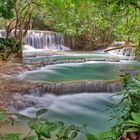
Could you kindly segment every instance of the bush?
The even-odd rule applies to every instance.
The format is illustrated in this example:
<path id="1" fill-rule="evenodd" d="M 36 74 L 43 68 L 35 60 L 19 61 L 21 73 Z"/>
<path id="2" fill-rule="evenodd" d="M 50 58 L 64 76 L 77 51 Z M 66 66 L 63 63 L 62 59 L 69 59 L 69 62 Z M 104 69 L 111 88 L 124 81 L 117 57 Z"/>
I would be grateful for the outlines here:
<path id="1" fill-rule="evenodd" d="M 14 38 L 10 37 L 8 38 L 0 38 L 0 49 L 1 59 L 7 61 L 9 58 L 11 54 L 15 54 L 18 53 L 20 47 L 19 46 Z"/>

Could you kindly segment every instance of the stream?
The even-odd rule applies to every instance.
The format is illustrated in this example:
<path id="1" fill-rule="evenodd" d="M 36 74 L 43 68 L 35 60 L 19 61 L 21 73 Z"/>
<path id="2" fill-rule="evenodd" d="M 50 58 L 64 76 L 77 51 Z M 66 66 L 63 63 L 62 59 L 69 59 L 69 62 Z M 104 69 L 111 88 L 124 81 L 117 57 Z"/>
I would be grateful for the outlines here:
<path id="1" fill-rule="evenodd" d="M 95 61 L 91 61 L 79 63 L 69 63 L 50 65 L 46 65 L 34 70 L 30 71 L 26 71 L 17 76 L 18 80 L 25 80 L 37 82 L 48 83 L 42 90 L 38 90 L 39 94 L 34 92 L 17 97 L 17 104 L 12 106 L 12 110 L 19 113 L 27 116 L 34 117 L 36 112 L 40 108 L 45 108 L 49 111 L 41 116 L 44 118 L 48 118 L 50 120 L 56 120 L 65 122 L 67 124 L 72 124 L 80 126 L 83 124 L 87 124 L 87 131 L 93 133 L 97 133 L 101 132 L 106 131 L 112 127 L 116 122 L 116 118 L 111 116 L 117 116 L 117 112 L 114 111 L 116 109 L 109 107 L 116 104 L 121 100 L 121 96 L 115 96 L 116 93 L 121 90 L 122 86 L 115 82 L 117 81 L 121 81 L 121 75 L 125 75 L 125 72 L 132 71 L 140 71 L 140 62 L 134 60 L 130 60 L 131 56 L 127 56 L 125 55 L 119 56 L 101 51 L 95 52 L 83 52 L 65 51 L 69 49 L 64 46 L 63 36 L 60 34 L 50 32 L 36 32 L 30 31 L 25 39 L 26 45 L 31 45 L 33 49 L 28 47 L 24 50 L 23 63 L 30 64 L 33 62 L 38 62 L 65 60 L 77 60 L 81 58 L 108 58 L 119 59 L 119 62 Z M 10 132 L 14 130 L 18 132 L 22 132 L 23 135 L 27 133 L 28 127 L 22 122 L 17 122 L 13 128 L 10 124 L 5 124 L 0 130 L 3 133 L 8 130 Z M 48 50 L 62 50 L 61 55 L 46 56 Z M 81 140 L 86 140 L 84 136 L 81 135 L 76 139 Z M 125 54 L 124 52 L 121 54 Z"/>

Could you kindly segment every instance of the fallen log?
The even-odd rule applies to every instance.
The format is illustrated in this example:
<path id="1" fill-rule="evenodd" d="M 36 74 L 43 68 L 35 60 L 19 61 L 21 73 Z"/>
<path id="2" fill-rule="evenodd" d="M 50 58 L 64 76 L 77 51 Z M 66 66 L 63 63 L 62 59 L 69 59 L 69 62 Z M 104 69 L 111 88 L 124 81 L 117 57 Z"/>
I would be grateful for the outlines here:
<path id="1" fill-rule="evenodd" d="M 120 46 L 118 47 L 113 47 L 105 49 L 104 52 L 106 52 L 114 50 L 121 49 L 125 47 L 126 46 Z"/>

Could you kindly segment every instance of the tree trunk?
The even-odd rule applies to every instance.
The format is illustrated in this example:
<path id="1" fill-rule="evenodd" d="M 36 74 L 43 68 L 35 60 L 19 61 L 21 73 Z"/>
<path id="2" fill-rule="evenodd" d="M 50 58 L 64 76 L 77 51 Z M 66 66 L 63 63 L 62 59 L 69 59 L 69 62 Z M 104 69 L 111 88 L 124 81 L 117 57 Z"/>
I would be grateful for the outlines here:
<path id="1" fill-rule="evenodd" d="M 115 47 L 109 48 L 104 50 L 104 52 L 106 52 L 114 50 L 121 49 L 125 47 L 126 46 L 118 46 L 120 47 Z"/>

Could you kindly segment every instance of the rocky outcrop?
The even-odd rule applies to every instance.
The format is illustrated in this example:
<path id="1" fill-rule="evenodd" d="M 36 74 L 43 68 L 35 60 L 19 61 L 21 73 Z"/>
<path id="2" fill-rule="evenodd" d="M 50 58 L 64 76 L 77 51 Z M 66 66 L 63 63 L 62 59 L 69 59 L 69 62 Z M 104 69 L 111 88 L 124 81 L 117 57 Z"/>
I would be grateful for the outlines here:
<path id="1" fill-rule="evenodd" d="M 49 65 L 59 64 L 70 63 L 81 63 L 91 61 L 102 61 L 113 62 L 117 62 L 121 61 L 117 58 L 80 58 L 76 59 L 62 60 L 45 60 L 47 61 L 43 60 L 35 60 L 35 61 L 31 59 L 27 59 L 29 58 L 23 60 L 25 64 L 37 64 L 42 66 Z"/>

